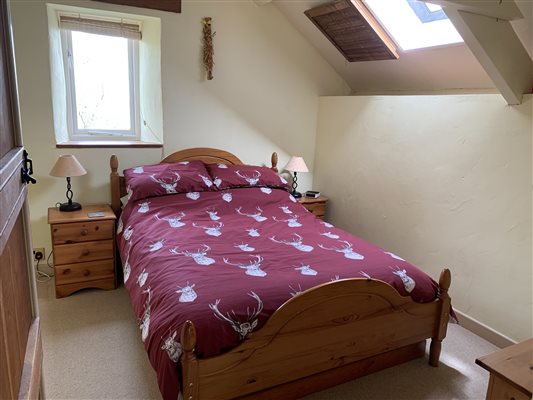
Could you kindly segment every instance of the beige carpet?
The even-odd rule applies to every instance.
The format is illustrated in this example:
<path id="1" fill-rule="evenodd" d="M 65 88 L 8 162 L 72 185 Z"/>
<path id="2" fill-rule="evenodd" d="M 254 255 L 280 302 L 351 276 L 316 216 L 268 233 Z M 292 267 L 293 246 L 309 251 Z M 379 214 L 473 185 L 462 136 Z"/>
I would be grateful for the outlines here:
<path id="1" fill-rule="evenodd" d="M 155 399 L 160 398 L 155 375 L 148 361 L 126 291 L 123 287 L 112 291 L 86 290 L 62 299 L 55 299 L 54 286 L 52 282 L 38 284 L 39 300 L 43 334 L 45 395 L 47 399 Z M 496 351 L 496 347 L 457 325 L 450 325 L 447 338 L 444 342 L 440 368 L 429 367 L 425 359 L 420 359 L 308 396 L 305 400 L 327 400 L 366 399 L 370 400 L 397 399 L 413 400 L 418 399 L 484 399 L 488 380 L 488 373 L 474 363 L 475 358 Z"/>

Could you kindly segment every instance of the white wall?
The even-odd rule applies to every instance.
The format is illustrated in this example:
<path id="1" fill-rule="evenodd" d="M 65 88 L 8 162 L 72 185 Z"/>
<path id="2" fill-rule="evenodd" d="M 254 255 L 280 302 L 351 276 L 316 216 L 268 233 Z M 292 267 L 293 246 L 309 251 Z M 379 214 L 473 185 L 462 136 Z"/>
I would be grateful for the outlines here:
<path id="1" fill-rule="evenodd" d="M 58 155 L 68 153 L 75 154 L 89 172 L 86 176 L 73 178 L 74 199 L 84 204 L 109 201 L 108 174 L 108 158 L 115 152 L 119 157 L 121 169 L 139 164 L 156 162 L 169 153 L 187 147 L 218 147 L 234 152 L 246 163 L 269 163 L 271 151 L 278 151 L 282 167 L 292 154 L 303 155 L 312 172 L 315 147 L 316 119 L 320 95 L 347 95 L 351 89 L 291 25 L 273 5 L 258 7 L 250 1 L 211 1 L 183 2 L 183 12 L 178 14 L 124 7 L 91 1 L 59 1 L 55 3 L 161 17 L 163 120 L 165 144 L 163 149 L 55 149 L 54 124 L 52 109 L 46 5 L 44 0 L 11 0 L 24 143 L 33 158 L 38 185 L 30 187 L 30 204 L 34 246 L 50 248 L 50 236 L 46 218 L 47 208 L 65 199 L 65 181 L 47 176 Z M 214 81 L 206 82 L 201 65 L 201 19 L 207 15 L 213 18 L 215 57 Z M 301 174 L 301 189 L 308 189 L 313 178 L 311 174 Z"/>
<path id="2" fill-rule="evenodd" d="M 329 216 L 334 224 L 390 250 L 417 265 L 437 280 L 442 267 L 447 266 L 452 270 L 451 296 L 454 308 L 513 340 L 522 340 L 532 336 L 532 192 L 532 95 L 526 95 L 521 106 L 507 106 L 501 95 L 451 95 L 447 96 L 396 96 L 325 97 L 320 100 L 314 187 L 330 197 Z"/>

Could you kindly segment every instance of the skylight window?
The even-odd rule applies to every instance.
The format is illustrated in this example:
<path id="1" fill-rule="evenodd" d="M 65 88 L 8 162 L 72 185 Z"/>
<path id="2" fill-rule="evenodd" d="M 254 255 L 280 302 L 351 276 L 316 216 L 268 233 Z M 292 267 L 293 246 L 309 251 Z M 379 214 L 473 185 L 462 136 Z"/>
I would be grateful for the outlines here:
<path id="1" fill-rule="evenodd" d="M 397 43 L 404 50 L 410 50 L 464 42 L 463 40 L 440 6 L 435 5 L 414 0 L 364 0 L 365 3 L 372 12 Z"/>

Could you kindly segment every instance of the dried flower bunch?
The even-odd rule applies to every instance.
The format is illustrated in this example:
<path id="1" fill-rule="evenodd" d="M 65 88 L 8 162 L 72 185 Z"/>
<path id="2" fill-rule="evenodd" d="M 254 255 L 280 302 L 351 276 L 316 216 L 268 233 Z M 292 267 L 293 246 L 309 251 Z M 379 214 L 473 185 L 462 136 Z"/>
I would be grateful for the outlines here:
<path id="1" fill-rule="evenodd" d="M 207 74 L 207 80 L 213 80 L 213 69 L 214 63 L 213 58 L 214 54 L 213 43 L 213 38 L 216 34 L 211 31 L 211 17 L 204 17 L 202 23 L 203 21 L 203 65 L 206 70 Z"/>

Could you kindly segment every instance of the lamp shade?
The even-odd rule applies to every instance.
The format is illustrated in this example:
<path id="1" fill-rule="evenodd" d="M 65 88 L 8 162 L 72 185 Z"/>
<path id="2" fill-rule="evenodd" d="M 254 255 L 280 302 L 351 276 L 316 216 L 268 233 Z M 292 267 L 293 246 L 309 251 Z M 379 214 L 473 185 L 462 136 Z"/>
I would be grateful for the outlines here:
<path id="1" fill-rule="evenodd" d="M 74 155 L 61 155 L 58 159 L 50 172 L 50 176 L 61 177 L 68 177 L 85 175 L 87 172 Z"/>
<path id="2" fill-rule="evenodd" d="M 307 167 L 303 158 L 298 156 L 292 156 L 291 158 L 284 168 L 286 170 L 292 172 L 309 172 L 308 167 Z"/>

